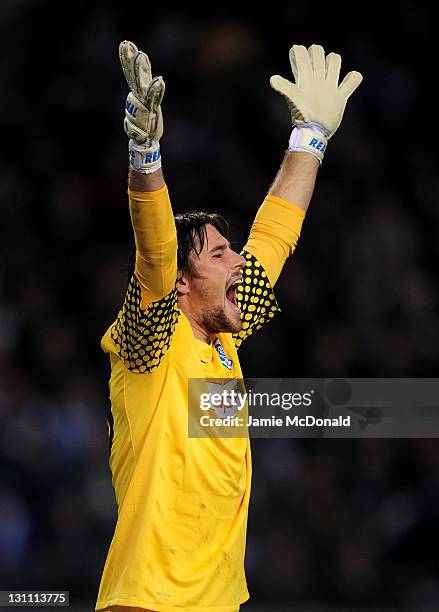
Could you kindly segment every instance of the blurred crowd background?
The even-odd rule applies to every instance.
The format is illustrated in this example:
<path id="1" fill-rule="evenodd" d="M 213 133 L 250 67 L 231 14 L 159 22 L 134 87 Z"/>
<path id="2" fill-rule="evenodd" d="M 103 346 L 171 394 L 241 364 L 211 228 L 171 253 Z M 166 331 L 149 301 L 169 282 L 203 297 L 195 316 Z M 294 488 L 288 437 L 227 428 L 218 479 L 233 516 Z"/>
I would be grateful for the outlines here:
<path id="1" fill-rule="evenodd" d="M 175 212 L 194 208 L 222 212 L 229 220 L 235 245 L 244 243 L 252 219 L 280 166 L 291 129 L 286 104 L 269 86 L 269 76 L 278 73 L 290 79 L 288 52 L 291 43 L 320 44 L 343 55 L 343 72 L 357 68 L 365 80 L 349 101 L 343 122 L 330 144 L 297 250 L 281 277 L 276 292 L 283 313 L 242 348 L 241 363 L 248 377 L 436 377 L 439 371 L 438 261 L 439 181 L 436 166 L 436 101 L 432 96 L 436 26 L 427 4 L 411 1 L 338 7 L 330 3 L 281 3 L 249 10 L 237 6 L 194 10 L 151 4 L 72 1 L 0 0 L 0 589 L 67 589 L 83 610 L 92 609 L 117 514 L 107 462 L 108 364 L 99 341 L 122 303 L 131 235 L 126 195 L 127 141 L 121 125 L 127 89 L 118 61 L 118 42 L 128 38 L 150 54 L 154 72 L 165 77 L 163 165 Z M 253 440 L 254 475 L 246 563 L 251 600 L 263 607 L 270 602 L 288 609 L 313 603 L 349 609 L 439 609 L 439 579 L 437 565 L 439 494 L 439 443 L 435 440 L 266 440 Z"/>

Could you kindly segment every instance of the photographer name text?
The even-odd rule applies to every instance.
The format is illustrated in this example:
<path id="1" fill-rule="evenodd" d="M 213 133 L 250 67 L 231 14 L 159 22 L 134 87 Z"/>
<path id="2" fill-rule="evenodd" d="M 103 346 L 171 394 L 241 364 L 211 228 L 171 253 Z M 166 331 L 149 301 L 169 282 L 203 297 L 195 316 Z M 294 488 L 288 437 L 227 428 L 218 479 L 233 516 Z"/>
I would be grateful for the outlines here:
<path id="1" fill-rule="evenodd" d="M 285 415 L 285 417 L 275 417 L 275 416 L 260 418 L 252 417 L 250 414 L 246 420 L 240 416 L 213 417 L 205 414 L 200 417 L 200 423 L 202 427 L 297 427 L 301 428 L 316 427 L 345 427 L 347 428 L 351 426 L 351 416 L 341 416 L 334 418 L 316 417 L 312 415 L 307 415 L 302 417 Z"/>

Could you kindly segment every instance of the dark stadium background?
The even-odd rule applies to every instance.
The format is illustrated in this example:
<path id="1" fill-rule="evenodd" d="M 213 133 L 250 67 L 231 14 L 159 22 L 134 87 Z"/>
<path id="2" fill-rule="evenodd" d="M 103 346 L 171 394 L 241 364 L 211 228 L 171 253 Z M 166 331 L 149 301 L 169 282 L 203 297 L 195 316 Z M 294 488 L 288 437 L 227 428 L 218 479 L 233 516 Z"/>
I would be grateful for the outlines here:
<path id="1" fill-rule="evenodd" d="M 108 365 L 99 341 L 116 314 L 124 293 L 127 256 L 131 237 L 126 195 L 127 141 L 121 125 L 127 89 L 117 57 L 118 41 L 129 38 L 150 54 L 155 74 L 163 74 L 167 87 L 163 108 L 166 129 L 162 141 L 164 170 L 175 211 L 197 208 L 222 212 L 231 222 L 233 242 L 243 244 L 253 217 L 279 168 L 291 129 L 285 102 L 271 90 L 267 79 L 276 72 L 289 77 L 288 49 L 291 43 L 318 43 L 343 55 L 343 70 L 359 69 L 365 80 L 349 102 L 341 128 L 330 143 L 299 245 L 276 287 L 282 314 L 241 350 L 241 364 L 248 377 L 436 377 L 439 371 L 438 259 L 439 183 L 437 172 L 437 100 L 432 93 L 437 78 L 436 21 L 423 3 L 275 3 L 251 10 L 204 7 L 197 10 L 154 3 L 0 0 L 0 206 L 0 589 L 68 589 L 76 610 L 92 610 L 115 519 L 115 507 L 107 462 Z M 435 440 L 253 440 L 254 468 L 246 566 L 251 597 L 247 610 L 438 610 L 439 441 Z"/>

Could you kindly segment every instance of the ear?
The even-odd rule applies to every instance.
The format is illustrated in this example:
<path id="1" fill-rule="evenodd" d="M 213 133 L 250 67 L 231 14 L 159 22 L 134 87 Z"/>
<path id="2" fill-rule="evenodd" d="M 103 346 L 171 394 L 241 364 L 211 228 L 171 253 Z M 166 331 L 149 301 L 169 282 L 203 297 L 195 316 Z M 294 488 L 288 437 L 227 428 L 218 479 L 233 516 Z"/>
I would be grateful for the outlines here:
<path id="1" fill-rule="evenodd" d="M 190 290 L 190 286 L 189 277 L 187 274 L 180 270 L 178 270 L 177 281 L 177 287 L 178 295 L 181 296 L 186 295 L 188 294 Z"/>

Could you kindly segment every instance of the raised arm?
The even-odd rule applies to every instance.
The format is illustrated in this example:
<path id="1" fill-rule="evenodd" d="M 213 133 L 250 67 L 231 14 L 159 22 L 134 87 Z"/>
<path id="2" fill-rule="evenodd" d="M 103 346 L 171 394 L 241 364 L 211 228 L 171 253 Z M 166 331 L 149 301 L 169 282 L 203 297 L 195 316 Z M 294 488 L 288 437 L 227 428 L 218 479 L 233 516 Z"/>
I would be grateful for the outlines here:
<path id="1" fill-rule="evenodd" d="M 271 86 L 285 98 L 291 112 L 292 130 L 287 151 L 279 171 L 255 217 L 248 240 L 242 252 L 248 262 L 244 271 L 244 284 L 237 292 L 237 300 L 243 322 L 243 329 L 234 337 L 237 346 L 272 317 L 278 308 L 272 289 L 278 278 L 286 260 L 293 253 L 300 235 L 302 223 L 313 193 L 318 169 L 323 159 L 328 142 L 340 125 L 347 100 L 363 79 L 359 72 L 350 72 L 339 86 L 341 59 L 338 54 L 330 53 L 326 58 L 322 46 L 312 45 L 309 49 L 295 44 L 290 50 L 289 57 L 295 80 L 295 84 L 277 75 L 270 77 Z"/>
<path id="2" fill-rule="evenodd" d="M 148 57 L 129 41 L 120 43 L 119 55 L 123 70 L 130 89 L 126 102 L 124 128 L 129 138 L 129 162 L 128 191 L 130 212 L 136 245 L 136 257 L 134 273 L 129 283 L 124 303 L 111 330 L 111 336 L 116 352 L 129 370 L 138 373 L 149 373 L 160 364 L 170 344 L 179 314 L 176 289 L 177 265 L 177 240 L 175 223 L 168 192 L 161 169 L 161 157 L 159 141 L 163 133 L 163 123 L 161 107 L 165 86 L 162 77 L 152 78 L 151 67 Z"/>
<path id="3" fill-rule="evenodd" d="M 270 85 L 285 98 L 290 109 L 293 128 L 284 160 L 264 202 L 258 212 L 245 248 L 261 261 L 272 284 L 276 282 L 287 257 L 293 252 L 300 234 L 301 225 L 313 193 L 318 168 L 324 157 L 328 142 L 340 125 L 347 100 L 362 80 L 362 75 L 354 71 L 348 73 L 339 86 L 341 56 L 332 52 L 326 56 L 323 47 L 314 44 L 307 50 L 303 45 L 295 45 L 290 48 L 289 56 L 295 84 L 277 75 L 271 76 Z"/>

